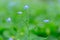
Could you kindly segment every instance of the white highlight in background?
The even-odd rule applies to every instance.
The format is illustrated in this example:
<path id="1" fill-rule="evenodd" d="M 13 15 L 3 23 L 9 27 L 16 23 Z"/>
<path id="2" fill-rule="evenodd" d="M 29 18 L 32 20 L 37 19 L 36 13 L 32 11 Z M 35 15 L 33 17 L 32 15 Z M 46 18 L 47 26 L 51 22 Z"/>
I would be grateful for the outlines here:
<path id="1" fill-rule="evenodd" d="M 12 7 L 16 5 L 16 2 L 9 2 L 8 5 L 10 7 Z"/>

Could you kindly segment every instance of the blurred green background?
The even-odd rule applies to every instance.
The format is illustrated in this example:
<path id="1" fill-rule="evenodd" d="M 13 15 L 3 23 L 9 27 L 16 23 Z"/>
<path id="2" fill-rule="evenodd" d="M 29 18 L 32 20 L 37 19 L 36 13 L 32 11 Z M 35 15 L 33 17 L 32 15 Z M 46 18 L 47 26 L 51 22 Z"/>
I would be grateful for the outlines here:
<path id="1" fill-rule="evenodd" d="M 0 0 L 0 40 L 60 40 L 60 0 Z"/>

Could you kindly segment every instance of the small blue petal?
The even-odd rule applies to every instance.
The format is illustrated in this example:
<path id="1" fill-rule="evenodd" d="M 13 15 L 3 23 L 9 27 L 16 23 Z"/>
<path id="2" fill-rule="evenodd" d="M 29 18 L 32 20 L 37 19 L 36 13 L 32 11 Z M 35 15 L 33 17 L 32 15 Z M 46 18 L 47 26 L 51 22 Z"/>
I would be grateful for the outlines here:
<path id="1" fill-rule="evenodd" d="M 22 14 L 21 10 L 20 12 L 19 10 L 18 14 Z"/>
<path id="2" fill-rule="evenodd" d="M 13 40 L 13 38 L 9 38 L 9 40 Z"/>
<path id="3" fill-rule="evenodd" d="M 10 16 L 8 19 L 7 17 L 7 21 L 10 22 L 11 20 Z"/>
<path id="4" fill-rule="evenodd" d="M 45 22 L 49 22 L 49 20 L 42 20 Z"/>
<path id="5" fill-rule="evenodd" d="M 30 6 L 26 5 L 25 4 L 24 9 L 28 9 L 29 7 Z"/>

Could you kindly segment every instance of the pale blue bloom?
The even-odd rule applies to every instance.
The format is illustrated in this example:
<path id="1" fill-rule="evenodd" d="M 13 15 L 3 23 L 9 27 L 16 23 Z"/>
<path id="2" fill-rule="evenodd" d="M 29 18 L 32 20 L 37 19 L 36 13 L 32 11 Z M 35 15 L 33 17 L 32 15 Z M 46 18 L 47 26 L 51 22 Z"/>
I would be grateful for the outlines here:
<path id="1" fill-rule="evenodd" d="M 11 20 L 10 16 L 8 19 L 7 17 L 7 22 L 10 22 Z"/>
<path id="2" fill-rule="evenodd" d="M 22 14 L 21 10 L 20 12 L 19 10 L 18 14 Z"/>
<path id="3" fill-rule="evenodd" d="M 24 9 L 28 9 L 29 7 L 30 6 L 26 5 L 25 4 Z"/>
<path id="4" fill-rule="evenodd" d="M 49 22 L 49 20 L 42 20 L 45 22 Z"/>
<path id="5" fill-rule="evenodd" d="M 9 40 L 13 40 L 13 38 L 9 38 Z"/>

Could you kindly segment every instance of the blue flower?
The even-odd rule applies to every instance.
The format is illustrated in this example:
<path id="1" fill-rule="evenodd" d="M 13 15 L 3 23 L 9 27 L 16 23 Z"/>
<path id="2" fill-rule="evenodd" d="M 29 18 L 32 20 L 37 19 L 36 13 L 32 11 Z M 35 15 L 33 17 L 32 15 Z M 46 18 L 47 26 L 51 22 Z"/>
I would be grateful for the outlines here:
<path id="1" fill-rule="evenodd" d="M 9 40 L 13 40 L 13 38 L 9 38 Z"/>
<path id="2" fill-rule="evenodd" d="M 45 22 L 49 22 L 49 20 L 42 20 Z"/>
<path id="3" fill-rule="evenodd" d="M 25 4 L 24 9 L 28 9 L 29 7 L 30 6 L 26 5 Z"/>
<path id="4" fill-rule="evenodd" d="M 23 13 L 20 11 L 16 13 L 21 14 Z"/>
<path id="5" fill-rule="evenodd" d="M 7 22 L 10 22 L 11 20 L 10 16 L 8 19 L 7 17 Z"/>

